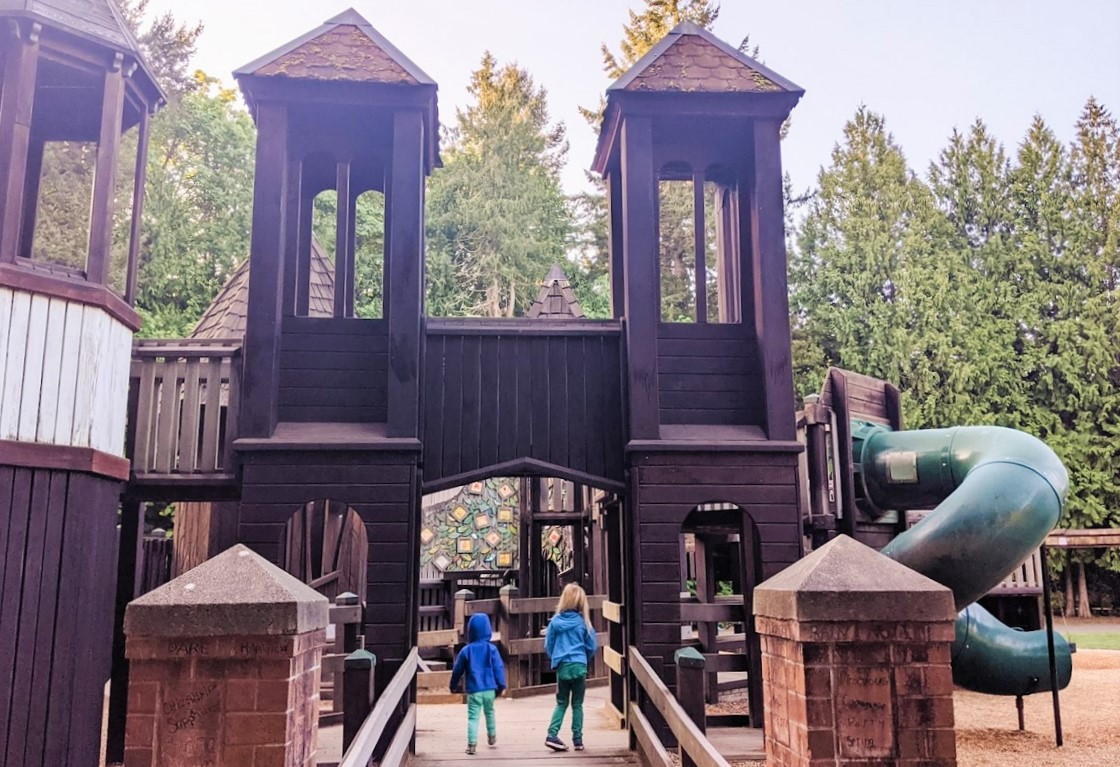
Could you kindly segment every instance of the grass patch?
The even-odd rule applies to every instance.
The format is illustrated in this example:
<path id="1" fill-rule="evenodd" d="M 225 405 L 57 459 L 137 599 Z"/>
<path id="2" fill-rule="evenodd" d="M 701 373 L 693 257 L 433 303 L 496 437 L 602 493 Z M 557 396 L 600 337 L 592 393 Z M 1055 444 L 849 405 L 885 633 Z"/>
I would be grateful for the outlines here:
<path id="1" fill-rule="evenodd" d="M 1079 649 L 1087 649 L 1120 650 L 1120 631 L 1116 632 L 1100 633 L 1083 633 L 1071 632 L 1068 636 L 1069 640 L 1075 643 Z"/>

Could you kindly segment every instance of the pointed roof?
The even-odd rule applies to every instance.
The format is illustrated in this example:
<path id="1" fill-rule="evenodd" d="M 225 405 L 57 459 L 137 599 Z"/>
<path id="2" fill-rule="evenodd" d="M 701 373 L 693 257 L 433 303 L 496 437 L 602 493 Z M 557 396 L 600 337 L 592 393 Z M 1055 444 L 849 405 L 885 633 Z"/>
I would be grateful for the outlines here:
<path id="1" fill-rule="evenodd" d="M 352 8 L 328 20 L 318 27 L 236 70 L 233 76 L 287 77 L 297 79 L 377 83 L 399 85 L 435 85 L 434 81 L 372 26 L 362 15 Z"/>
<path id="2" fill-rule="evenodd" d="M 544 281 L 536 299 L 527 312 L 527 317 L 532 318 L 557 319 L 584 319 L 584 313 L 567 278 L 559 264 L 554 263 Z"/>
<path id="3" fill-rule="evenodd" d="M 691 22 L 681 22 L 608 89 L 608 94 L 614 91 L 640 91 L 718 93 L 761 93 L 772 92 L 803 93 L 803 89 L 715 36 L 707 30 Z"/>
<path id="4" fill-rule="evenodd" d="M 12 14 L 28 17 L 51 28 L 60 30 L 108 47 L 135 58 L 143 73 L 150 82 L 156 100 L 166 99 L 140 50 L 140 46 L 113 0 L 0 0 L 0 16 Z"/>
<path id="5" fill-rule="evenodd" d="M 245 334 L 249 287 L 249 259 L 245 259 L 236 269 L 199 320 L 191 334 L 191 338 L 210 339 L 228 339 L 243 338 Z M 309 303 L 309 317 L 331 317 L 334 313 L 333 307 L 334 275 L 333 266 L 317 241 L 312 239 L 311 276 Z"/>

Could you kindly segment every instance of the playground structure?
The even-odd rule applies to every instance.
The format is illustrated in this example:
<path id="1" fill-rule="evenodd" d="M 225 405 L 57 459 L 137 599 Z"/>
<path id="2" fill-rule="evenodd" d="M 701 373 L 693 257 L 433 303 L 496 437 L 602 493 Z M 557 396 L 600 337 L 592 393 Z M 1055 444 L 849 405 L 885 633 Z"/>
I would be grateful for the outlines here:
<path id="1" fill-rule="evenodd" d="M 349 10 L 236 72 L 258 128 L 253 230 L 243 335 L 220 336 L 224 323 L 213 317 L 200 338 L 128 346 L 138 321 L 132 308 L 147 121 L 160 96 L 113 5 L 98 0 L 96 25 L 65 0 L 54 0 L 63 15 L 8 9 L 0 109 L 0 306 L 4 396 L 0 410 L 0 508 L 5 556 L 0 649 L 7 765 L 95 764 L 101 685 L 113 666 L 109 759 L 122 753 L 128 677 L 120 617 L 135 593 L 144 503 L 173 501 L 205 505 L 208 525 L 192 557 L 201 562 L 237 541 L 338 597 L 348 590 L 346 642 L 361 634 L 376 657 L 376 688 L 399 697 L 372 712 L 354 748 L 380 752 L 410 740 L 408 708 L 426 631 L 454 633 L 472 610 L 494 615 L 520 687 L 547 685 L 538 634 L 554 594 L 526 531 L 567 524 L 588 556 L 571 569 L 595 597 L 611 711 L 644 739 L 676 737 L 707 754 L 712 744 L 688 729 L 704 708 L 679 713 L 681 641 L 698 649 L 710 700 L 718 694 L 720 672 L 746 673 L 748 712 L 735 725 L 763 726 L 762 651 L 752 617 L 753 588 L 841 531 L 950 586 L 961 609 L 989 591 L 1040 545 L 1061 511 L 1066 473 L 1041 443 L 1005 430 L 903 432 L 897 389 L 833 370 L 819 400 L 806 409 L 801 444 L 793 399 L 782 202 L 780 127 L 803 93 L 799 87 L 693 25 L 680 25 L 610 88 L 594 167 L 608 182 L 612 319 L 593 321 L 565 309 L 561 275 L 549 275 L 535 317 L 501 320 L 427 318 L 423 308 L 424 180 L 439 165 L 436 84 L 357 13 Z M 449 628 L 425 627 L 421 582 L 422 496 L 495 478 L 519 476 L 522 513 L 518 589 L 455 600 Z M 86 269 L 63 268 L 31 258 L 37 194 L 36 158 L 50 140 L 98 140 L 98 168 Z M 1004 695 L 1037 692 L 1069 681 L 1069 650 L 1059 643 L 1057 675 L 1049 673 L 1038 634 L 1004 632 L 973 606 L 959 622 L 961 682 Z M 692 188 L 695 316 L 684 322 L 661 318 L 658 203 L 665 183 Z M 368 192 L 384 195 L 386 244 L 382 317 L 354 317 L 356 198 Z M 109 231 L 120 133 L 137 125 L 140 134 L 131 239 L 122 291 L 109 284 Z M 321 259 L 310 235 L 312 201 L 327 188 L 338 192 L 337 253 Z M 83 85 L 82 110 L 60 109 L 55 90 L 70 79 Z M 547 482 L 569 484 L 572 507 L 539 503 Z M 72 376 L 80 404 L 52 397 L 45 384 Z M 909 533 L 900 511 L 940 506 Z M 998 499 L 974 489 L 984 475 L 998 480 Z"/>

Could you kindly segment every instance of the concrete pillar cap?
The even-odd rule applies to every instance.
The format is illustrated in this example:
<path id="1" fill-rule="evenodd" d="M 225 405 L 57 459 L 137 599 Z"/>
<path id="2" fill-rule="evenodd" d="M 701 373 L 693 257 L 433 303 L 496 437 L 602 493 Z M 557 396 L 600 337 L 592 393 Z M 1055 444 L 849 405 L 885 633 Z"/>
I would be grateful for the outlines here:
<path id="1" fill-rule="evenodd" d="M 124 630 L 128 636 L 168 636 L 183 637 L 295 635 L 325 628 L 328 622 L 329 601 L 322 595 L 243 545 L 238 544 L 158 588 L 129 603 L 126 609 Z"/>
<path id="2" fill-rule="evenodd" d="M 756 616 L 805 622 L 941 622 L 954 620 L 957 614 L 952 594 L 949 589 L 845 535 L 841 535 L 758 586 L 754 593 L 754 612 Z"/>

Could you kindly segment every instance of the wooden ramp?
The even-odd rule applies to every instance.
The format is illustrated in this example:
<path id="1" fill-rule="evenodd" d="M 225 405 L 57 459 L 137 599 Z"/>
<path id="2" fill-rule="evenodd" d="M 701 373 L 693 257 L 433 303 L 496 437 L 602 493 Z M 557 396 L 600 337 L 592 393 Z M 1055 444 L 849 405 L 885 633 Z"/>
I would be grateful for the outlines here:
<path id="1" fill-rule="evenodd" d="M 466 706 L 453 704 L 419 706 L 416 740 L 416 754 L 409 764 L 427 767 L 481 767 L 491 764 L 534 767 L 566 760 L 578 760 L 580 765 L 640 765 L 635 754 L 628 750 L 627 733 L 611 723 L 604 712 L 607 692 L 605 688 L 592 688 L 586 692 L 584 731 L 585 751 L 551 752 L 544 745 L 547 727 L 555 701 L 554 695 L 548 694 L 515 699 L 503 698 L 496 702 L 498 742 L 494 749 L 487 746 L 484 719 L 480 724 L 478 752 L 473 756 L 466 755 Z M 571 746 L 570 711 L 561 738 Z"/>

